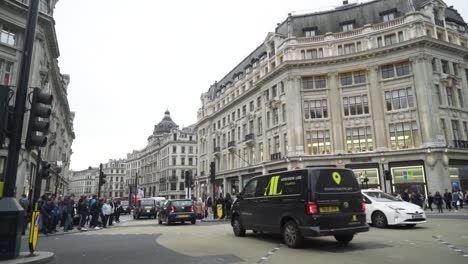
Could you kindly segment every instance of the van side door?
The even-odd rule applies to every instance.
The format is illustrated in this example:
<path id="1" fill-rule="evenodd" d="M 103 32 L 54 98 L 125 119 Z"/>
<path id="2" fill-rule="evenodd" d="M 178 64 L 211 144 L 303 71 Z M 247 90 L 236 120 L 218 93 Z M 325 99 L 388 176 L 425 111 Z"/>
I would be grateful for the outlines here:
<path id="1" fill-rule="evenodd" d="M 251 229 L 255 224 L 254 217 L 256 193 L 257 189 L 257 183 L 258 183 L 256 178 L 249 181 L 244 188 L 242 192 L 241 197 L 237 202 L 239 203 L 239 215 L 242 223 L 245 229 Z"/>

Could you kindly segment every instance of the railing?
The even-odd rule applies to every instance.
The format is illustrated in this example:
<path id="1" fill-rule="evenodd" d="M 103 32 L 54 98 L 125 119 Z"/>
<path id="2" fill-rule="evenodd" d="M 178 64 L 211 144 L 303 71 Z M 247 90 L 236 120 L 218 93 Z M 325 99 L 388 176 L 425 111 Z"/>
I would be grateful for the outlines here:
<path id="1" fill-rule="evenodd" d="M 231 141 L 229 142 L 228 143 L 228 148 L 232 148 L 236 146 L 236 142 L 235 141 Z"/>
<path id="2" fill-rule="evenodd" d="M 458 140 L 453 140 L 453 144 L 455 148 L 457 148 L 468 149 L 468 141 Z"/>
<path id="3" fill-rule="evenodd" d="M 396 26 L 404 23 L 405 17 L 402 17 L 392 20 L 381 23 L 373 25 L 372 28 L 374 30 L 379 30 Z"/>
<path id="4" fill-rule="evenodd" d="M 245 136 L 245 141 L 249 141 L 254 140 L 254 134 L 252 133 L 248 134 Z"/>
<path id="5" fill-rule="evenodd" d="M 354 30 L 345 32 L 344 32 L 333 34 L 334 38 L 334 39 L 347 38 L 362 34 L 363 33 L 363 29 L 362 28 Z"/>
<path id="6" fill-rule="evenodd" d="M 214 153 L 220 152 L 220 147 L 214 147 Z"/>
<path id="7" fill-rule="evenodd" d="M 176 176 L 171 176 L 169 180 L 173 182 L 174 181 L 178 181 L 178 177 Z"/>
<path id="8" fill-rule="evenodd" d="M 280 160 L 281 158 L 281 153 L 280 152 L 278 153 L 271 154 L 271 160 Z"/>
<path id="9" fill-rule="evenodd" d="M 438 26 L 444 27 L 444 21 L 443 20 L 435 19 L 435 24 Z"/>

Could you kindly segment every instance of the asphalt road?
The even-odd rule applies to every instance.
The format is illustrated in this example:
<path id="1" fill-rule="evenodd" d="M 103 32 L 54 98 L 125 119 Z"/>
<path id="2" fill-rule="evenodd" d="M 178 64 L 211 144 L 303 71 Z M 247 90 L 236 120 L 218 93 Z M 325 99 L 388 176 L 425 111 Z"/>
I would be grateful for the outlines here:
<path id="1" fill-rule="evenodd" d="M 361 263 L 426 263 L 439 263 L 443 262 L 453 264 L 468 263 L 468 225 L 466 217 L 452 219 L 449 215 L 442 219 L 432 215 L 428 223 L 415 228 L 397 227 L 385 229 L 371 228 L 370 232 L 360 234 L 347 246 L 338 245 L 332 237 L 307 239 L 304 249 L 290 249 L 284 246 L 280 236 L 248 232 L 246 237 L 240 238 L 233 236 L 231 228 L 228 223 L 203 223 L 166 226 L 157 224 L 156 220 L 135 220 L 123 216 L 123 222 L 109 229 L 43 237 L 39 239 L 38 250 L 55 252 L 56 256 L 55 263 L 87 263 L 111 264 L 128 263 L 191 263 L 195 264 L 210 263 L 271 263 L 275 264 L 312 263 Z M 23 251 L 27 249 L 24 238 Z"/>

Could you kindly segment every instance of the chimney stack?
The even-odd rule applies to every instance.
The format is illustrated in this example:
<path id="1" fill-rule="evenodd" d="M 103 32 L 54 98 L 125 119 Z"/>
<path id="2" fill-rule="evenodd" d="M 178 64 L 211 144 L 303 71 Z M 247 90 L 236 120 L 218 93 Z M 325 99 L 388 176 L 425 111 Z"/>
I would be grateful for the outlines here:
<path id="1" fill-rule="evenodd" d="M 343 0 L 343 5 L 347 5 L 348 4 L 348 0 Z"/>

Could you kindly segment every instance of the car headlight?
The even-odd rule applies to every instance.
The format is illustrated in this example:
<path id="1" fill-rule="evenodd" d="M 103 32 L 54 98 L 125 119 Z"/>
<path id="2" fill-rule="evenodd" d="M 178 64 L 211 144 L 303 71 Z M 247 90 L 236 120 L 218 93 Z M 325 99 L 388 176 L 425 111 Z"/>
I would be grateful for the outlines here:
<path id="1" fill-rule="evenodd" d="M 400 208 L 395 206 L 390 205 L 386 205 L 387 207 L 393 210 L 397 213 L 401 213 L 399 211 L 405 210 L 404 208 Z"/>

